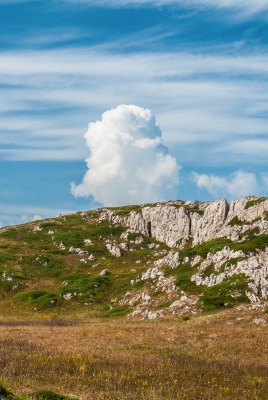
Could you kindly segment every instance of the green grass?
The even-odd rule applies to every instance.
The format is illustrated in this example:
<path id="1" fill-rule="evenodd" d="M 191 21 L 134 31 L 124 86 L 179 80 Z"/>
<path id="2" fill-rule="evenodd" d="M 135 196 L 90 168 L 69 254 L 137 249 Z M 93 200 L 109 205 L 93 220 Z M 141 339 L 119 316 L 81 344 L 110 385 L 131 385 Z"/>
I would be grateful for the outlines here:
<path id="1" fill-rule="evenodd" d="M 22 398 L 15 395 L 5 386 L 0 382 L 0 398 L 4 400 L 22 400 Z"/>
<path id="2" fill-rule="evenodd" d="M 205 270 L 202 271 L 202 276 L 203 278 L 208 277 L 212 274 L 215 274 L 215 267 L 214 263 L 211 263 L 211 264 L 207 266 Z"/>
<path id="3" fill-rule="evenodd" d="M 211 287 L 203 287 L 203 294 L 202 298 L 203 302 L 203 311 L 206 312 L 214 311 L 225 307 L 230 308 L 242 303 L 248 303 L 250 302 L 248 298 L 245 293 L 248 288 L 248 278 L 243 274 L 237 274 L 227 278 L 223 282 Z"/>
<path id="4" fill-rule="evenodd" d="M 224 272 L 225 268 L 230 266 L 233 265 L 237 265 L 237 263 L 246 259 L 246 257 L 238 257 L 234 258 L 231 258 L 222 264 L 222 265 L 219 272 L 220 273 Z"/>
<path id="5" fill-rule="evenodd" d="M 26 276 L 24 275 L 19 271 L 8 269 L 0 268 L 0 287 L 8 291 L 13 291 L 17 290 L 25 285 L 26 281 L 28 280 Z"/>
<path id="6" fill-rule="evenodd" d="M 68 293 L 72 293 L 73 299 L 78 300 L 91 302 L 95 301 L 99 301 L 103 299 L 103 297 L 111 286 L 111 276 L 109 275 L 101 276 L 89 275 L 81 273 L 76 273 L 62 277 L 63 281 L 66 282 L 60 291 L 60 295 L 63 296 Z"/>
<path id="7" fill-rule="evenodd" d="M 63 300 L 56 294 L 43 290 L 33 290 L 26 292 L 22 293 L 17 296 L 20 301 L 26 302 L 30 305 L 34 306 L 36 309 L 41 310 L 45 310 L 59 305 L 62 304 Z"/>
<path id="8" fill-rule="evenodd" d="M 266 197 L 260 197 L 260 198 L 252 200 L 250 200 L 246 203 L 245 208 L 246 209 L 250 208 L 251 207 L 261 203 L 267 200 L 268 198 Z"/>
<path id="9" fill-rule="evenodd" d="M 169 301 L 167 302 L 166 302 L 156 307 L 155 306 L 155 310 L 163 310 L 169 307 L 173 302 L 174 301 Z"/>
<path id="10" fill-rule="evenodd" d="M 130 307 L 126 305 L 121 305 L 123 306 L 110 306 L 113 307 L 105 312 L 104 317 L 111 317 L 109 318 L 123 316 L 128 315 L 132 310 L 133 312 L 133 308 Z"/>
<path id="11" fill-rule="evenodd" d="M 207 254 L 210 253 L 214 254 L 219 251 L 223 249 L 225 246 L 229 246 L 233 243 L 230 239 L 224 238 L 216 238 L 196 246 L 195 247 L 185 248 L 181 250 L 181 258 L 183 258 L 187 256 L 191 257 L 192 256 L 201 256 L 202 258 L 206 258 Z"/>
<path id="12" fill-rule="evenodd" d="M 62 395 L 52 391 L 46 390 L 40 390 L 35 392 L 30 395 L 33 400 L 74 400 L 74 397 L 66 396 L 67 395 Z"/>
<path id="13" fill-rule="evenodd" d="M 254 227 L 256 228 L 249 229 L 245 231 L 246 232 L 240 234 L 239 237 L 240 240 L 244 238 L 250 239 L 250 240 L 254 238 L 255 236 L 259 234 L 259 227 Z"/>
<path id="14" fill-rule="evenodd" d="M 187 206 L 183 204 L 174 204 L 170 205 L 176 208 L 179 209 L 182 207 L 191 213 L 196 213 L 202 215 L 204 214 L 204 210 L 196 208 L 194 208 Z"/>
<path id="15" fill-rule="evenodd" d="M 238 218 L 238 216 L 235 216 L 228 224 L 228 225 L 233 227 L 234 226 L 240 226 L 247 225 L 248 223 L 247 221 L 243 221 Z"/>
<path id="16" fill-rule="evenodd" d="M 174 272 L 177 276 L 175 283 L 179 288 L 179 289 L 184 291 L 188 293 L 189 294 L 197 294 L 201 293 L 201 287 L 196 285 L 195 282 L 191 281 L 192 276 L 196 273 L 197 273 L 197 267 L 191 267 L 190 264 L 184 264 L 173 270 Z"/>
<path id="17" fill-rule="evenodd" d="M 265 249 L 268 245 L 268 234 L 264 234 L 256 235 L 253 234 L 252 236 L 250 235 L 249 234 L 248 239 L 242 242 L 233 242 L 230 246 L 230 248 L 236 251 L 239 250 L 243 251 L 245 254 L 254 253 L 258 250 L 265 250 Z"/>
<path id="18" fill-rule="evenodd" d="M 123 217 L 127 217 L 129 216 L 131 212 L 141 213 L 142 209 L 143 208 L 139 205 L 128 205 L 130 206 L 118 207 L 109 207 L 108 209 L 115 212 L 118 215 Z"/>
<path id="19" fill-rule="evenodd" d="M 56 255 L 45 253 L 41 254 L 32 254 L 21 256 L 19 260 L 19 264 L 21 267 L 22 271 L 24 271 L 28 274 L 32 274 L 33 276 L 40 277 L 52 277 L 56 278 L 62 274 L 66 271 L 67 265 L 66 261 L 59 255 Z"/>

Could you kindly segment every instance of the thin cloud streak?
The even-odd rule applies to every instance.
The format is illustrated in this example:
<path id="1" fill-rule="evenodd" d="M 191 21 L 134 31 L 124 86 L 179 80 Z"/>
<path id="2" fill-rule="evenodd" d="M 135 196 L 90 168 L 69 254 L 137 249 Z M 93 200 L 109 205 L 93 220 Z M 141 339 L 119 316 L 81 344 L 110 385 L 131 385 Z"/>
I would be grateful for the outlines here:
<path id="1" fill-rule="evenodd" d="M 9 144 L 6 138 L 9 132 L 21 132 L 14 134 L 12 140 L 13 149 L 3 149 L 0 156 L 4 159 L 37 159 L 31 146 L 34 139 L 46 147 L 43 154 L 40 148 L 37 156 L 43 159 L 67 159 L 72 154 L 71 159 L 84 159 L 83 136 L 88 121 L 96 120 L 105 109 L 111 108 L 123 102 L 127 104 L 135 103 L 153 110 L 164 132 L 164 139 L 167 143 L 188 144 L 213 143 L 214 150 L 218 146 L 224 147 L 231 140 L 249 140 L 248 135 L 267 135 L 268 119 L 262 115 L 268 101 L 268 56 L 264 55 L 255 56 L 247 55 L 234 57 L 229 55 L 217 56 L 210 54 L 196 55 L 184 52 L 114 54 L 107 52 L 74 49 L 61 51 L 3 52 L 0 56 L 0 82 L 3 86 L 0 102 L 1 114 L 0 132 L 3 132 L 4 143 Z M 24 141 L 29 148 L 21 149 L 22 132 Z M 207 150 L 211 152 L 211 144 Z"/>
<path id="2" fill-rule="evenodd" d="M 72 3 L 76 3 L 85 4 L 89 6 L 103 6 L 111 8 L 126 7 L 138 7 L 147 6 L 158 7 L 167 6 L 182 7 L 180 6 L 189 7 L 193 7 L 201 10 L 205 8 L 216 9 L 221 9 L 232 10 L 239 16 L 245 18 L 251 15 L 259 14 L 268 10 L 267 0 L 245 0 L 238 5 L 237 0 L 188 0 L 186 6 L 184 0 L 113 0 L 112 2 L 108 0 L 66 0 L 66 2 Z"/>
<path id="3" fill-rule="evenodd" d="M 61 214 L 69 214 L 75 211 L 71 210 L 63 209 L 41 207 L 34 205 L 29 205 L 25 206 L 21 205 L 9 205 L 4 203 L 0 205 L 1 212 L 0 215 L 0 228 L 4 227 L 8 225 L 13 225 L 22 224 L 37 219 L 36 217 L 48 218 L 57 216 Z"/>

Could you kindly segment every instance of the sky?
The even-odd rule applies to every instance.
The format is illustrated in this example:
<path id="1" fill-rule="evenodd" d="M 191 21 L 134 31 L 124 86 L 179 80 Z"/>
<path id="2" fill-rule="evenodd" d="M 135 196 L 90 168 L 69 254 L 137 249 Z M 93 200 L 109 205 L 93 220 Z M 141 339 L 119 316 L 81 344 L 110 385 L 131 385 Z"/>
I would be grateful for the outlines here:
<path id="1" fill-rule="evenodd" d="M 268 196 L 268 175 L 267 162 L 268 140 L 268 0 L 262 0 L 175 0 L 0 0 L 0 227 L 97 207 L 178 199 L 189 200 L 212 200 L 222 197 L 231 199 L 249 195 Z"/>

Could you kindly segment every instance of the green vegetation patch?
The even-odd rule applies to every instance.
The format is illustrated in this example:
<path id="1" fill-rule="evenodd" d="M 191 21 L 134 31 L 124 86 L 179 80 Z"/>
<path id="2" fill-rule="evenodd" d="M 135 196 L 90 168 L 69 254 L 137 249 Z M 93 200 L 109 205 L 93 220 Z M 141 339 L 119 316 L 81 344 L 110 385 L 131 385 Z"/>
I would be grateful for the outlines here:
<path id="1" fill-rule="evenodd" d="M 241 226 L 249 224 L 247 221 L 240 220 L 238 217 L 239 216 L 235 216 L 228 224 L 228 225 L 233 227 L 236 226 Z"/>
<path id="2" fill-rule="evenodd" d="M 224 272 L 225 268 L 230 266 L 233 265 L 237 265 L 237 263 L 246 259 L 246 257 L 239 257 L 235 258 L 231 258 L 223 263 L 221 266 L 219 273 L 220 273 Z"/>
<path id="3" fill-rule="evenodd" d="M 7 270 L 3 268 L 0 268 L 0 287 L 4 289 L 9 291 L 12 290 L 16 290 L 24 284 L 27 279 L 24 275 L 17 271 L 13 270 Z"/>
<path id="4" fill-rule="evenodd" d="M 198 294 L 202 291 L 201 290 L 200 286 L 197 286 L 195 282 L 191 280 L 192 276 L 196 273 L 197 273 L 197 267 L 191 267 L 188 263 L 183 265 L 178 267 L 178 268 L 172 271 L 176 271 L 177 277 L 175 284 L 179 287 L 179 289 L 184 291 L 188 293 L 189 294 Z"/>
<path id="5" fill-rule="evenodd" d="M 138 205 L 128 205 L 130 206 L 118 207 L 109 207 L 108 209 L 115 212 L 118 216 L 127 217 L 129 216 L 131 212 L 141 213 L 142 211 L 142 207 Z"/>
<path id="6" fill-rule="evenodd" d="M 188 256 L 188 257 L 200 255 L 204 260 L 209 252 L 210 253 L 214 254 L 217 252 L 221 250 L 226 246 L 230 246 L 233 242 L 229 239 L 225 238 L 216 238 L 196 246 L 195 247 L 185 248 L 181 250 L 181 258 Z"/>
<path id="7" fill-rule="evenodd" d="M 250 200 L 248 201 L 245 206 L 245 209 L 247 209 L 251 207 L 261 203 L 267 200 L 268 198 L 266 197 L 259 197 L 261 198 Z"/>
<path id="8" fill-rule="evenodd" d="M 111 225 L 107 225 L 107 220 L 106 222 L 99 224 L 93 227 L 95 229 L 92 229 L 91 236 L 93 238 L 99 239 L 100 236 L 107 238 L 115 236 L 120 236 L 125 230 L 125 228 L 121 226 Z"/>
<path id="9" fill-rule="evenodd" d="M 202 276 L 203 278 L 208 277 L 213 274 L 215 274 L 215 265 L 216 264 L 212 263 L 211 264 L 207 266 L 205 270 L 202 271 Z"/>
<path id="10" fill-rule="evenodd" d="M 263 234 L 257 235 L 251 234 L 253 235 L 248 234 L 248 239 L 244 241 L 239 243 L 235 243 L 235 242 L 230 245 L 230 248 L 237 251 L 237 250 L 241 250 L 245 253 L 247 254 L 249 253 L 253 253 L 257 250 L 265 250 L 265 249 L 268 245 L 268 234 Z"/>
<path id="11" fill-rule="evenodd" d="M 46 254 L 37 254 L 22 256 L 19 262 L 21 266 L 24 270 L 29 271 L 35 276 L 57 277 L 61 275 L 67 266 L 66 262 L 64 260 L 61 256 L 57 255 L 50 254 L 44 253 Z"/>
<path id="12" fill-rule="evenodd" d="M 107 317 L 113 317 L 124 316 L 130 313 L 130 312 L 134 309 L 126 305 L 121 305 L 123 306 L 113 306 L 106 312 L 104 316 Z"/>
<path id="13" fill-rule="evenodd" d="M 67 395 L 62 395 L 52 391 L 46 390 L 40 390 L 31 394 L 31 398 L 34 400 L 74 400 L 74 397 L 66 396 Z"/>
<path id="14" fill-rule="evenodd" d="M 16 255 L 13 253 L 9 251 L 6 251 L 2 249 L 0 249 L 0 263 L 5 263 L 7 262 L 16 260 Z"/>
<path id="15" fill-rule="evenodd" d="M 0 382 L 0 398 L 4 400 L 18 400 L 20 399 L 16 396 L 7 388 L 2 384 Z"/>
<path id="16" fill-rule="evenodd" d="M 44 222 L 39 224 L 39 227 L 43 229 L 50 230 L 55 229 L 59 227 L 59 224 L 57 222 L 53 221 L 46 221 Z"/>
<path id="17" fill-rule="evenodd" d="M 204 210 L 200 209 L 187 206 L 183 204 L 172 204 L 172 206 L 178 209 L 180 209 L 182 207 L 187 210 L 191 213 L 196 213 L 200 215 L 203 215 L 204 214 Z"/>
<path id="18" fill-rule="evenodd" d="M 184 206 L 184 207 L 188 209 L 188 211 L 192 213 L 196 213 L 200 215 L 204 215 L 204 210 L 195 208 L 188 207 Z"/>
<path id="19" fill-rule="evenodd" d="M 169 301 L 167 302 L 166 302 L 160 305 L 155 307 L 155 310 L 163 310 L 169 307 L 173 302 L 174 301 Z"/>
<path id="20" fill-rule="evenodd" d="M 53 307 L 62 303 L 62 300 L 58 295 L 45 290 L 33 290 L 31 291 L 25 292 L 17 296 L 22 301 L 27 302 L 30 304 L 34 305 L 36 308 L 41 309 L 47 309 Z"/>
<path id="21" fill-rule="evenodd" d="M 74 299 L 80 299 L 84 301 L 89 301 L 89 302 L 101 300 L 110 287 L 111 285 L 111 275 L 99 276 L 90 275 L 82 273 L 75 273 L 63 277 L 63 286 L 60 292 L 61 297 L 70 293 Z"/>
<path id="22" fill-rule="evenodd" d="M 249 303 L 250 301 L 245 293 L 248 288 L 248 278 L 243 274 L 237 274 L 230 277 L 226 278 L 223 282 L 213 286 L 209 287 L 202 287 L 203 291 L 203 311 L 205 312 L 217 310 L 225 307 L 230 308 L 242 303 Z"/>
<path id="23" fill-rule="evenodd" d="M 247 230 L 243 233 L 239 235 L 239 238 L 240 240 L 244 238 L 251 239 L 252 239 L 257 235 L 259 234 L 259 227 L 254 227 L 256 228 L 249 229 Z"/>

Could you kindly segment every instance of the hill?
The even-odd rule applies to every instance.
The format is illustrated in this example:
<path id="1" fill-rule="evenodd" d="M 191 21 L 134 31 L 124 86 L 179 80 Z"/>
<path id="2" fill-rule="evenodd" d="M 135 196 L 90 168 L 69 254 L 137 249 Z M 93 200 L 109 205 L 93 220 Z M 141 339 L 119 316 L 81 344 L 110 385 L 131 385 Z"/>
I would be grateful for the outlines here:
<path id="1" fill-rule="evenodd" d="M 229 203 L 224 199 L 212 202 L 187 202 L 179 201 L 93 210 L 37 221 L 22 225 L 1 228 L 0 235 L 0 398 L 18 400 L 137 400 L 203 399 L 228 400 L 263 400 L 268 398 L 267 310 L 268 202 L 266 198 L 249 197 Z"/>
<path id="2" fill-rule="evenodd" d="M 0 274 L 1 312 L 16 315 L 29 314 L 99 316 L 111 317 L 123 315 L 138 319 L 152 319 L 168 316 L 181 316 L 188 317 L 205 312 L 235 307 L 255 310 L 265 310 L 268 296 L 268 198 L 247 197 L 230 203 L 223 199 L 212 202 L 190 202 L 178 201 L 92 210 L 0 229 Z"/>

